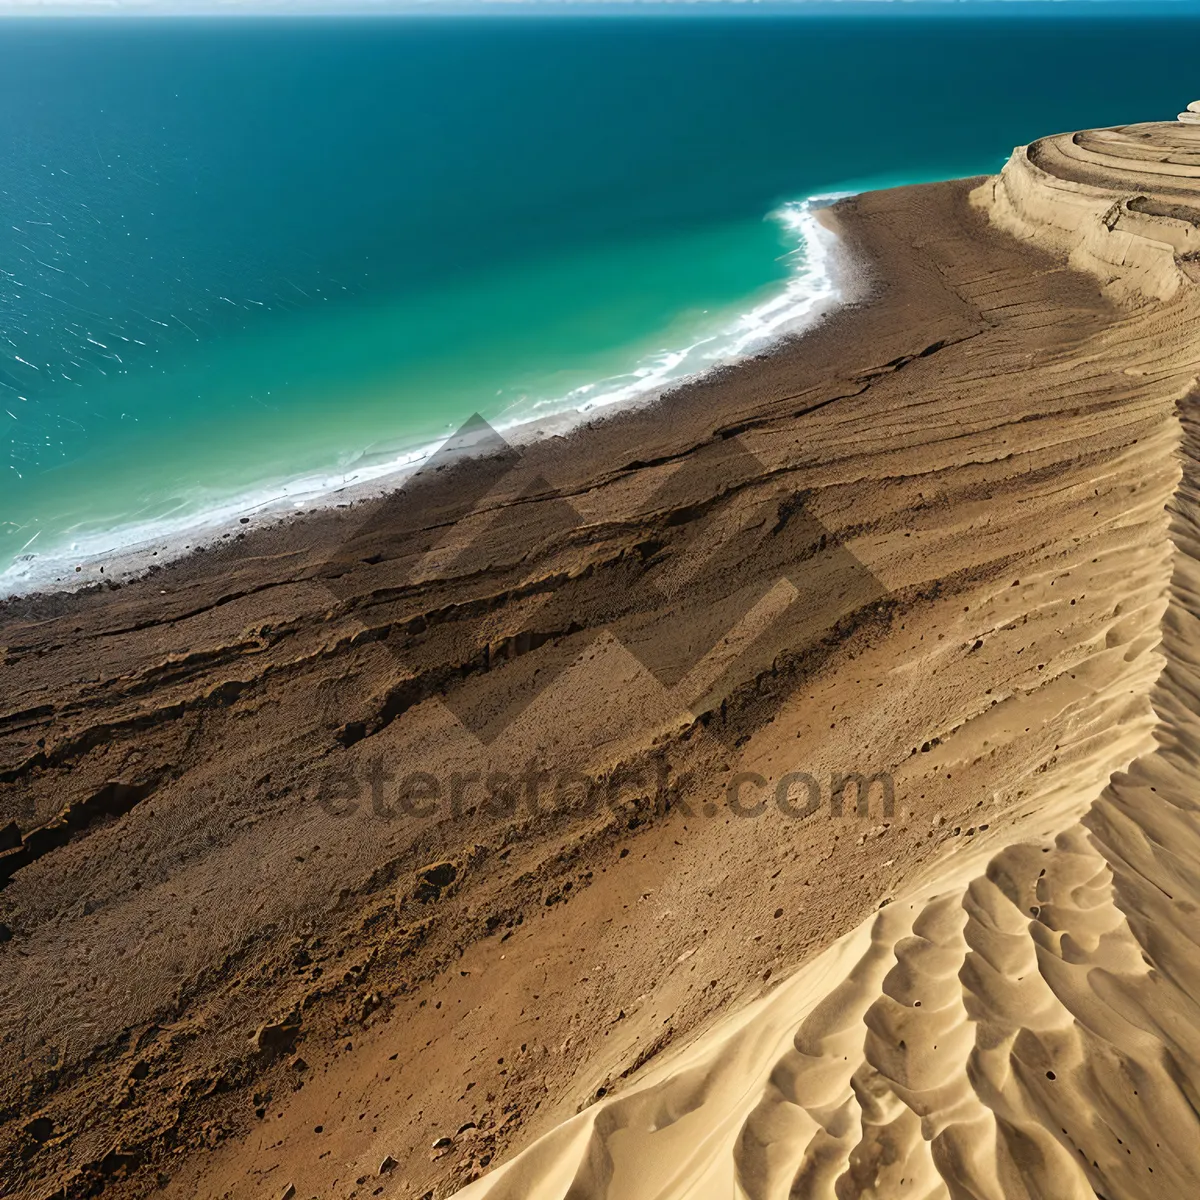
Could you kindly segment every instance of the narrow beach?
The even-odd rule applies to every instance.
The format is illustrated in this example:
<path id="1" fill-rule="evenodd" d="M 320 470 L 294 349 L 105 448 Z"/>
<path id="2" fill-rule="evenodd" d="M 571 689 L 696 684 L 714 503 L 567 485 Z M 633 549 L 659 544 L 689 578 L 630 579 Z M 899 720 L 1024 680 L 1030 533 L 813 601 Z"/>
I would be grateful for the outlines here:
<path id="1" fill-rule="evenodd" d="M 633 410 L 485 456 L 435 461 L 394 496 L 249 531 L 118 588 L 14 599 L 0 609 L 1 683 L 18 700 L 0 716 L 0 1153 L 14 1195 L 301 1197 L 391 1195 L 532 1200 L 807 1195 L 1186 1196 L 1199 1170 L 1197 925 L 1196 530 L 1200 128 L 1164 123 L 1048 138 L 1017 151 L 1001 176 L 860 194 L 829 210 L 859 280 L 852 301 L 802 335 Z M 836 778 L 876 778 L 862 804 Z"/>

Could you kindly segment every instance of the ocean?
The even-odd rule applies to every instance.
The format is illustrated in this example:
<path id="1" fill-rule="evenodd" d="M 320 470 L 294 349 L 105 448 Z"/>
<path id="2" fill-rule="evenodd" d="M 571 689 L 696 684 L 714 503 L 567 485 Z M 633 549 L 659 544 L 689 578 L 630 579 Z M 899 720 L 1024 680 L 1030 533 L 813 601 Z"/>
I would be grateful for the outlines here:
<path id="1" fill-rule="evenodd" d="M 677 379 L 762 348 L 835 297 L 828 248 L 814 232 L 809 200 L 830 193 L 997 171 L 1014 145 L 1060 130 L 1171 117 L 1200 93 L 1195 61 L 1200 16 L 1029 11 L 1007 16 L 747 14 L 720 9 L 686 14 L 420 16 L 411 18 L 3 20 L 0 32 L 0 595 L 77 580 L 73 566 L 90 556 L 280 502 L 308 507 L 335 488 L 395 470 L 477 412 L 501 427 L 634 401 Z"/>

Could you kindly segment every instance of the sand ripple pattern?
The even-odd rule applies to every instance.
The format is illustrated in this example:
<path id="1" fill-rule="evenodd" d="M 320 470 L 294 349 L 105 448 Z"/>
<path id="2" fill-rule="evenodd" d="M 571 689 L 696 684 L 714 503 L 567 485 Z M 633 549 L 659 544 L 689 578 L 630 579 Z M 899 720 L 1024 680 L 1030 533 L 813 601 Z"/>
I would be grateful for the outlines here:
<path id="1" fill-rule="evenodd" d="M 596 1103 L 460 1194 L 466 1200 L 659 1200 L 712 1197 L 764 1200 L 877 1197 L 1088 1200 L 1194 1194 L 1200 1171 L 1200 490 L 1200 417 L 1195 403 L 1200 356 L 1200 128 L 1176 122 L 1053 137 L 1017 151 L 1001 176 L 983 185 L 973 198 L 997 225 L 1066 253 L 1127 307 L 1128 373 L 1152 377 L 1167 409 L 1177 405 L 1180 475 L 1151 487 L 1140 521 L 1131 512 L 1125 547 L 1126 581 L 1110 626 L 1089 650 L 1099 669 L 1091 700 L 1071 716 L 1089 756 L 1037 777 L 1005 844 L 953 850 L 864 924 L 751 1005 L 725 1016 L 696 1042 L 657 1062 L 625 1093 Z M 1148 479 L 1169 449 L 1156 440 L 1144 447 Z"/>

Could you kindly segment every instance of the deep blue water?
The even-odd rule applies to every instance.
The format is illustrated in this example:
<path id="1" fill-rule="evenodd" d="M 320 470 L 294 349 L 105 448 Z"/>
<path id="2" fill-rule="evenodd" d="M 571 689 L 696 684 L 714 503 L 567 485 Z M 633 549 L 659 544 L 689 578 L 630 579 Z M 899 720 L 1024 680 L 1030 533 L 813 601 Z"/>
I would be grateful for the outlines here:
<path id="1" fill-rule="evenodd" d="M 546 411 L 593 380 L 620 392 L 639 363 L 645 375 L 695 369 L 729 349 L 737 319 L 816 268 L 800 230 L 772 217 L 782 206 L 828 190 L 996 171 L 1014 145 L 1063 129 L 1169 118 L 1200 93 L 1200 17 L 1104 15 L 934 16 L 638 16 L 339 20 L 0 21 L 0 573 L 21 553 L 42 555 L 3 582 L 66 554 L 82 554 L 231 502 L 263 497 L 294 476 L 349 473 L 425 442 L 477 410 L 497 419 Z M 678 361 L 667 353 L 700 341 L 706 348 Z"/>

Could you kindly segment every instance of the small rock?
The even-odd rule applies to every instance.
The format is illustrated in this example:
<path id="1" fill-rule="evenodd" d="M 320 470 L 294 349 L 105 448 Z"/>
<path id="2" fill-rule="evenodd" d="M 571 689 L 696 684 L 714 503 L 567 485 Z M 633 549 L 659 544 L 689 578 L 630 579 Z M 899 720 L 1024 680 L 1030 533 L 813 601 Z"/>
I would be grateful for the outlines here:
<path id="1" fill-rule="evenodd" d="M 111 1148 L 100 1161 L 99 1165 L 101 1173 L 106 1176 L 129 1175 L 140 1165 L 139 1154 L 123 1150 L 119 1145 Z"/>
<path id="2" fill-rule="evenodd" d="M 54 1124 L 49 1118 L 41 1116 L 35 1118 L 25 1125 L 24 1132 L 35 1141 L 40 1144 L 46 1142 L 54 1133 Z"/>
<path id="3" fill-rule="evenodd" d="M 279 1200 L 293 1200 L 296 1194 L 296 1190 L 294 1184 L 289 1183 L 285 1188 Z"/>
<path id="4" fill-rule="evenodd" d="M 397 1168 L 398 1162 L 389 1153 L 382 1161 L 378 1169 L 378 1175 L 388 1174 Z"/>
<path id="5" fill-rule="evenodd" d="M 417 872 L 417 884 L 413 893 L 414 899 L 424 904 L 439 900 L 458 878 L 458 867 L 454 862 L 444 861 L 426 866 Z"/>
<path id="6" fill-rule="evenodd" d="M 452 1145 L 452 1139 L 447 1136 L 442 1136 L 435 1140 L 432 1146 L 432 1150 L 438 1150 L 446 1148 Z"/>
<path id="7" fill-rule="evenodd" d="M 299 1016 L 293 1015 L 276 1022 L 267 1022 L 260 1026 L 255 1033 L 253 1040 L 256 1047 L 262 1054 L 272 1057 L 291 1050 L 299 1033 L 301 1024 Z"/>

